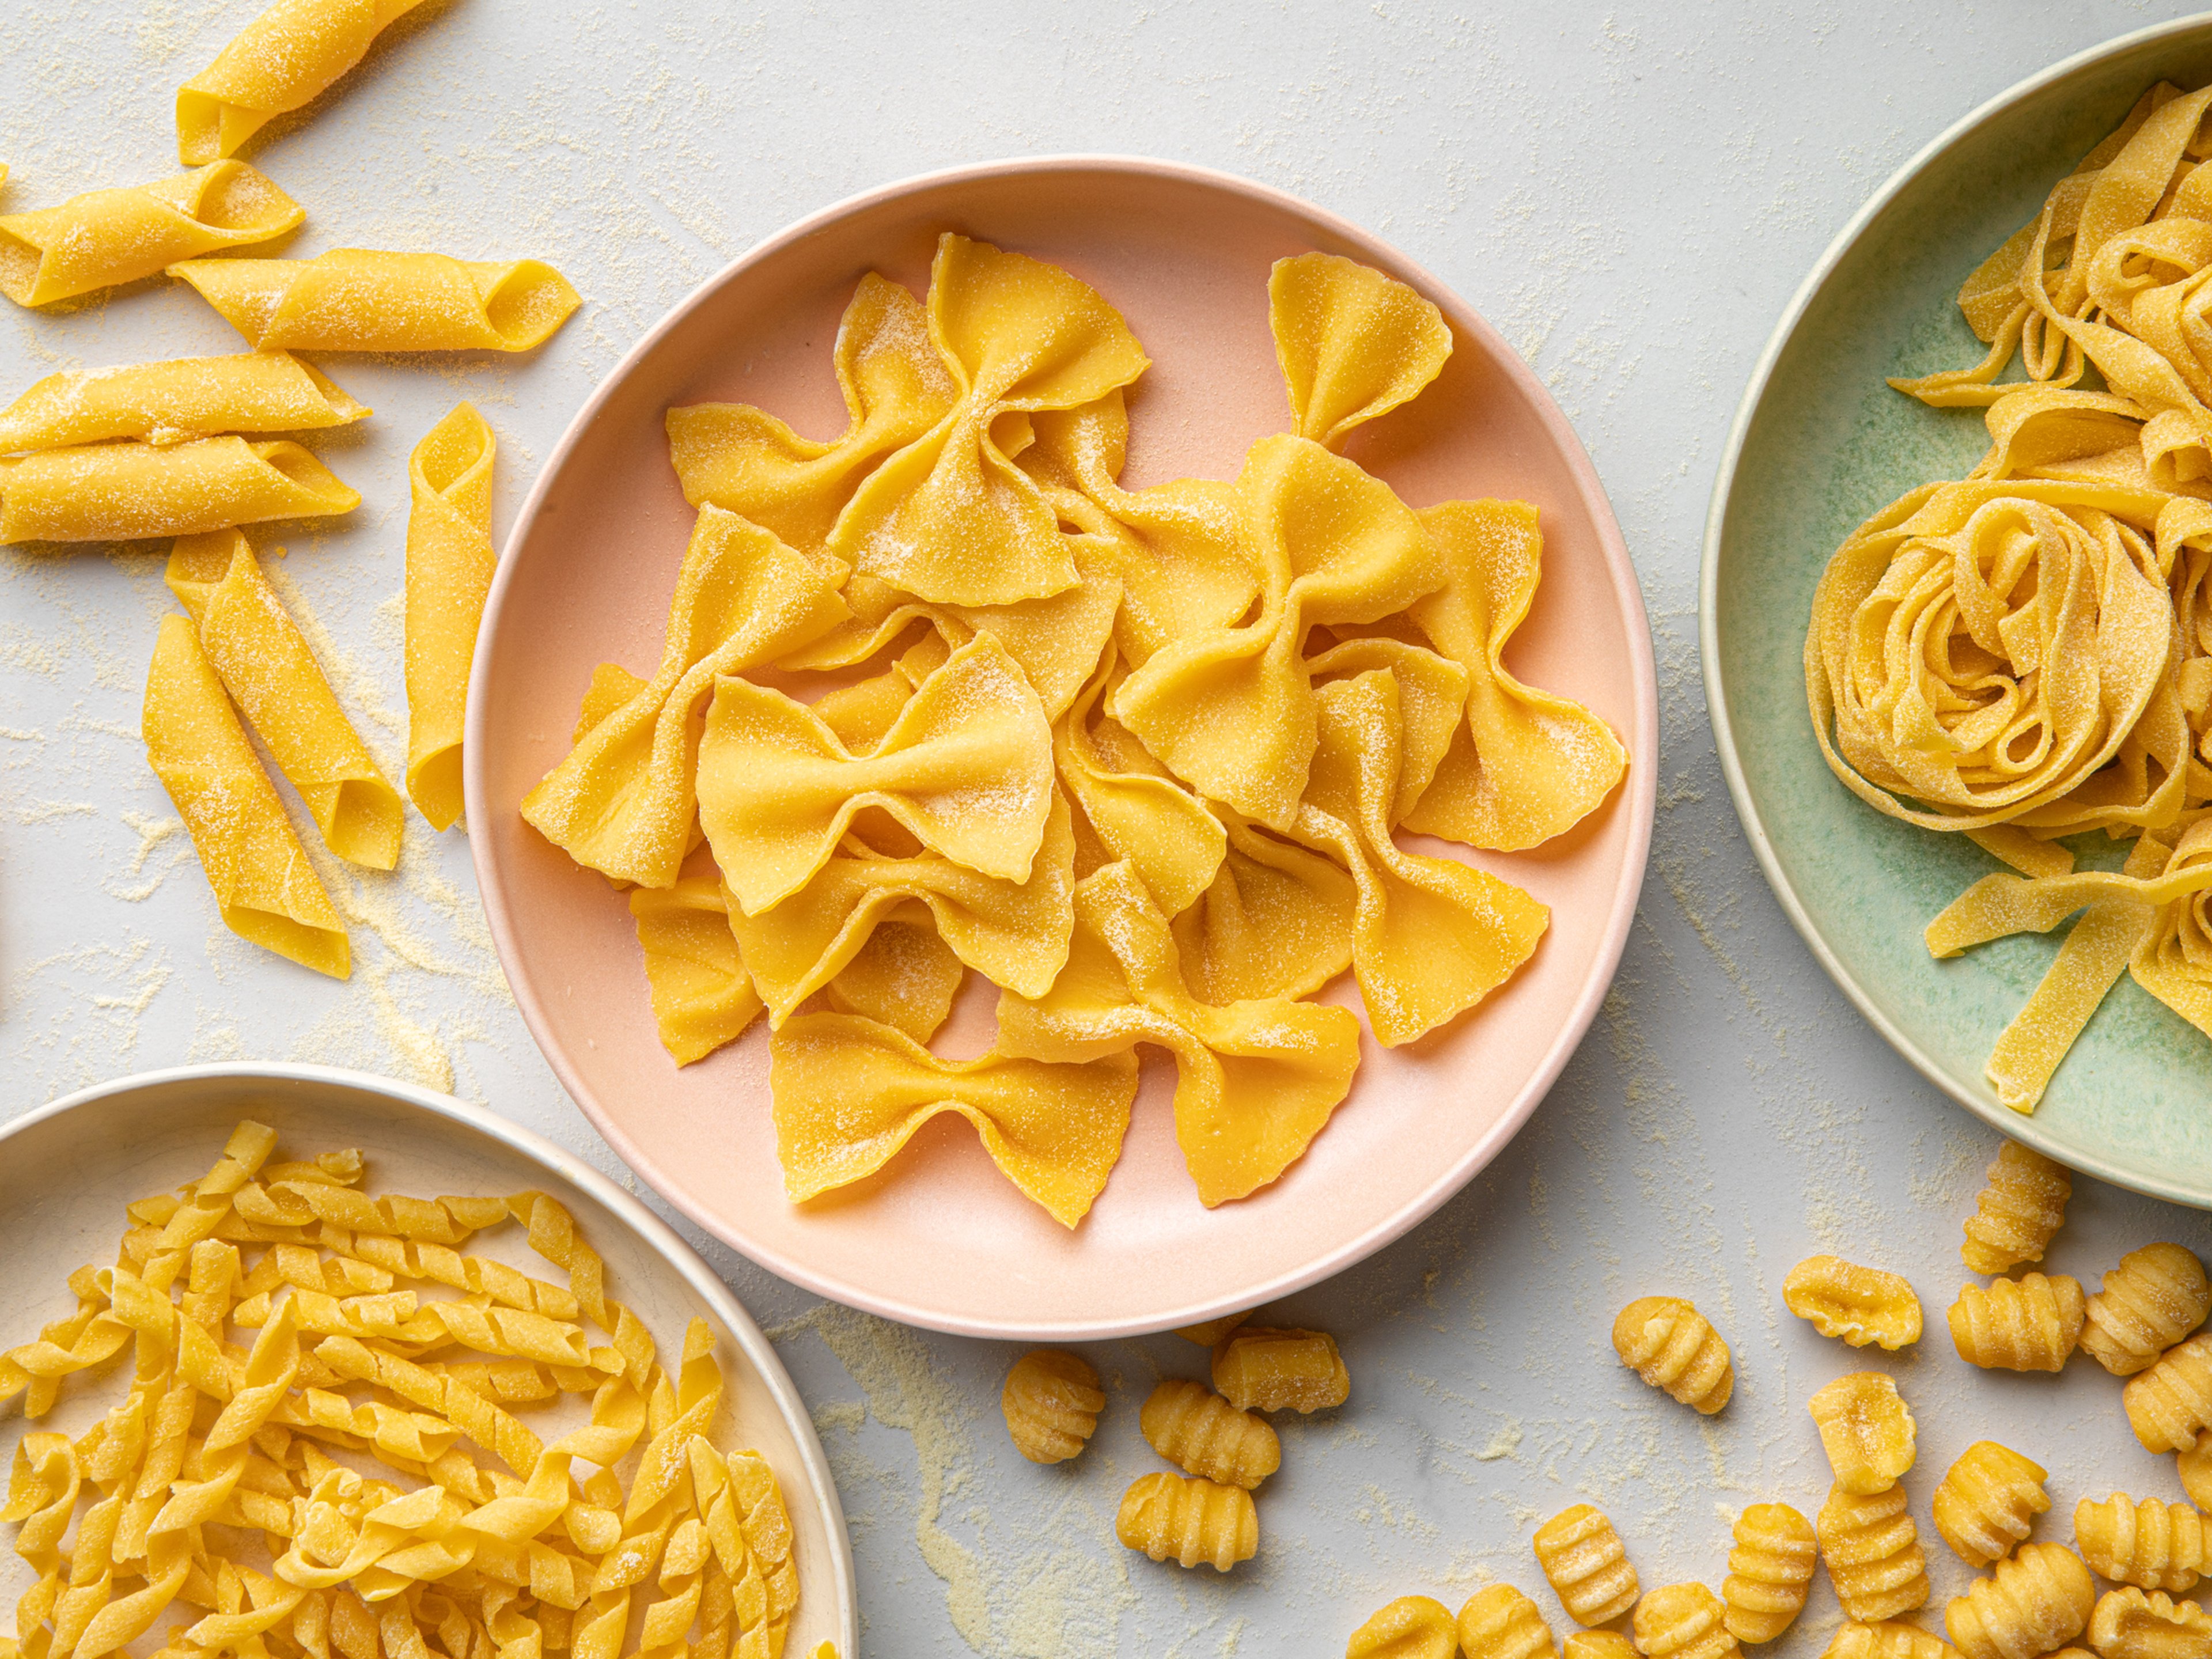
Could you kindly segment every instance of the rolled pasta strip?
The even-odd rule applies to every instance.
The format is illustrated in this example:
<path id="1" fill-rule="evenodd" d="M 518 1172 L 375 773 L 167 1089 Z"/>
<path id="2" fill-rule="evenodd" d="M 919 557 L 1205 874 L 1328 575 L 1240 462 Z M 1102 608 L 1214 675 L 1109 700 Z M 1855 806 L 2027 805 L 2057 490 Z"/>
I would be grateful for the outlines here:
<path id="1" fill-rule="evenodd" d="M 135 442 L 105 443 L 41 452 L 0 462 L 0 545 L 32 540 L 105 541 L 198 534 L 243 524 L 344 514 L 359 505 L 361 498 L 299 444 L 285 441 L 255 442 L 232 434 L 165 447 Z"/>
<path id="2" fill-rule="evenodd" d="M 55 374 L 39 380 L 0 414 L 0 453 L 56 448 L 124 439 L 139 439 L 163 447 L 208 435 L 301 431 L 349 424 L 372 413 L 311 366 L 280 351 L 188 359 Z"/>
<path id="3" fill-rule="evenodd" d="M 278 0 L 230 41 L 212 64 L 179 88 L 176 106 L 179 158 L 186 166 L 205 164 L 230 155 L 271 118 L 307 105 L 362 60 L 377 34 L 421 0 Z"/>
<path id="4" fill-rule="evenodd" d="M 163 618 L 148 684 L 142 724 L 150 763 L 187 827 L 225 924 L 245 939 L 341 980 L 350 974 L 348 942 L 342 921 L 307 859 L 188 621 L 173 615 Z"/>
<path id="5" fill-rule="evenodd" d="M 308 260 L 190 260 L 170 266 L 170 272 L 192 286 L 255 347 L 343 351 L 529 350 L 549 338 L 580 305 L 580 298 L 558 271 L 539 261 L 465 262 L 441 254 L 337 249 Z"/>
<path id="6" fill-rule="evenodd" d="M 244 534 L 234 530 L 208 536 L 180 538 L 170 557 L 168 584 L 193 617 L 207 659 L 299 793 L 331 851 L 352 862 L 383 871 L 395 867 L 401 840 L 403 810 L 399 799 L 352 727 L 301 634 L 268 583 Z"/>
<path id="7" fill-rule="evenodd" d="M 51 208 L 0 216 L 0 291 L 20 306 L 40 306 L 156 275 L 171 264 L 213 252 L 264 242 L 290 232 L 304 222 L 304 210 L 270 179 L 246 163 L 227 161 L 152 184 L 89 191 Z"/>
<path id="8" fill-rule="evenodd" d="M 465 401 L 434 426 L 412 452 L 410 466 L 412 506 L 406 541 L 404 666 L 409 717 L 407 792 L 434 829 L 443 830 L 461 815 L 462 733 L 468 684 L 477 629 L 496 559 L 490 536 L 491 483 L 496 442 L 490 428 Z"/>

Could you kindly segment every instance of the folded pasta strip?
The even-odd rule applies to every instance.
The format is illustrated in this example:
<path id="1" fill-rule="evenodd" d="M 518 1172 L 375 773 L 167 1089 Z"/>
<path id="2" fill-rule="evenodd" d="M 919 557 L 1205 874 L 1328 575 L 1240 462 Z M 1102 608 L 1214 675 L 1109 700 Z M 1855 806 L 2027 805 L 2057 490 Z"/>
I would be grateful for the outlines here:
<path id="1" fill-rule="evenodd" d="M 190 167 L 232 155 L 272 118 L 304 106 L 361 61 L 379 32 L 420 3 L 420 0 L 278 0 L 229 43 L 209 67 L 186 82 L 178 93 L 175 111 L 180 159 Z"/>
<path id="2" fill-rule="evenodd" d="M 70 542 L 125 540 L 204 533 L 244 524 L 339 514 L 354 510 L 362 498 L 301 446 L 288 441 L 255 441 L 231 434 L 164 447 L 125 441 L 41 451 L 0 461 L 0 544 L 40 540 Z"/>
<path id="3" fill-rule="evenodd" d="M 0 216 L 0 291 L 21 307 L 41 306 L 154 276 L 179 261 L 275 240 L 297 228 L 305 220 L 304 210 L 264 174 L 242 162 L 224 161 L 156 184 L 91 191 L 52 208 Z"/>
<path id="4" fill-rule="evenodd" d="M 417 445 L 409 461 L 411 506 L 406 543 L 404 587 L 404 675 L 409 714 L 407 791 L 434 830 L 445 830 L 459 817 L 462 808 L 462 738 L 467 690 L 477 631 L 496 560 L 490 536 L 492 472 L 497 445 L 490 428 L 465 401 L 435 424 Z"/>
<path id="5" fill-rule="evenodd" d="M 170 274 L 189 283 L 257 349 L 410 352 L 482 349 L 515 352 L 532 349 L 551 337 L 582 302 L 572 287 L 550 266 L 532 259 L 501 263 L 465 262 L 441 254 L 338 249 L 305 261 L 271 259 L 191 259 L 169 266 Z"/>
<path id="6" fill-rule="evenodd" d="M 0 413 L 0 454 L 134 439 L 166 446 L 222 434 L 265 434 L 331 428 L 359 421 L 371 413 L 313 367 L 283 351 L 191 359 L 54 374 L 40 380 Z"/>

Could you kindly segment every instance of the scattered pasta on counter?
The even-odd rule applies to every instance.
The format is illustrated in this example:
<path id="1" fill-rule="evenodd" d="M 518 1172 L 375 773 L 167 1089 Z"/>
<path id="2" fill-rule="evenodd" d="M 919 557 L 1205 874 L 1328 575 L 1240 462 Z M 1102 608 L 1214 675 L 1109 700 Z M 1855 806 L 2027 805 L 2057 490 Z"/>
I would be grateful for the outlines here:
<path id="1" fill-rule="evenodd" d="M 245 163 L 226 161 L 158 183 L 93 191 L 48 209 L 0 216 L 0 292 L 21 307 L 42 306 L 158 275 L 172 264 L 210 253 L 273 240 L 295 230 L 305 221 L 305 211 L 264 174 Z"/>
<path id="2" fill-rule="evenodd" d="M 1710 1323 L 1686 1299 L 1651 1295 L 1625 1306 L 1612 1328 L 1613 1343 L 1622 1361 L 1646 1382 L 1705 1415 L 1714 1414 L 1726 1406 L 1734 1389 L 1734 1372 L 1729 1346 Z"/>
<path id="3" fill-rule="evenodd" d="M 1729 1571 L 1722 1585 L 1727 1630 L 1741 1644 L 1759 1644 L 1777 1639 L 1791 1626 L 1805 1605 L 1816 1563 L 1814 1526 L 1798 1510 L 1784 1503 L 1761 1503 L 1745 1508 L 1733 1529 L 1734 1547 L 1727 1559 Z"/>
<path id="4" fill-rule="evenodd" d="M 1571 1616 L 1584 1626 L 1607 1624 L 1632 1608 L 1640 1593 L 1637 1573 L 1610 1519 L 1592 1505 L 1580 1503 L 1558 1513 L 1536 1529 L 1532 1541 L 1541 1571 Z"/>
<path id="5" fill-rule="evenodd" d="M 1001 1404 L 1010 1436 L 1018 1451 L 1031 1463 L 1054 1463 L 1073 1458 L 1082 1451 L 1095 1431 L 1107 1399 L 1098 1387 L 1097 1371 L 1080 1357 L 1060 1350 L 1038 1349 L 1023 1356 L 1009 1371 L 1002 1389 Z"/>
<path id="6" fill-rule="evenodd" d="M 162 447 L 131 441 L 35 451 L 0 460 L 0 544 L 33 541 L 106 542 L 203 534 L 258 522 L 342 515 L 353 511 L 362 499 L 304 447 L 289 440 L 256 441 L 226 434 Z"/>
<path id="7" fill-rule="evenodd" d="M 162 447 L 223 434 L 260 434 L 327 428 L 359 422 L 371 413 L 313 366 L 281 351 L 171 361 L 48 375 L 0 411 L 0 453 L 71 447 L 115 440 L 142 440 Z"/>
<path id="8" fill-rule="evenodd" d="M 404 653 L 409 726 L 406 785 L 409 794 L 434 830 L 445 830 L 460 817 L 462 736 L 467 691 L 477 630 L 496 561 L 491 538 L 491 486 L 496 441 L 489 427 L 472 406 L 464 401 L 421 439 L 409 459 L 411 504 L 405 544 Z"/>
<path id="9" fill-rule="evenodd" d="M 307 105 L 360 62 L 378 34 L 421 0 L 278 0 L 230 41 L 209 67 L 185 82 L 177 94 L 175 111 L 179 159 L 189 167 L 231 156 L 270 119 Z"/>
<path id="10" fill-rule="evenodd" d="M 258 350 L 272 349 L 365 352 L 527 351 L 548 340 L 578 308 L 581 299 L 558 272 L 539 261 L 465 262 L 439 253 L 336 249 L 307 260 L 200 258 L 170 264 L 168 273 L 189 284 Z"/>
<path id="11" fill-rule="evenodd" d="M 1835 1380 L 1815 1392 L 1808 1401 L 1839 1491 L 1863 1497 L 1887 1491 L 1911 1468 L 1916 1454 L 1916 1428 L 1911 1416 L 1891 1377 L 1881 1373 L 1863 1370 Z"/>
<path id="12" fill-rule="evenodd" d="M 1894 1351 L 1917 1341 L 1922 1331 L 1922 1308 L 1910 1284 L 1895 1274 L 1858 1266 L 1833 1256 L 1820 1255 L 1804 1259 L 1792 1268 L 1784 1282 L 1784 1299 L 1791 1312 L 1810 1322 L 1823 1335 L 1838 1339 L 1856 1348 L 1876 1343 L 1886 1351 Z"/>
<path id="13" fill-rule="evenodd" d="M 1967 1565 L 1982 1569 L 2003 1558 L 2028 1536 L 2035 1516 L 2048 1510 L 2051 1501 L 2042 1487 L 2048 1473 L 2033 1461 L 1991 1440 L 1981 1440 L 1968 1447 L 1946 1473 L 1932 1497 L 1933 1522 L 1940 1536 Z"/>

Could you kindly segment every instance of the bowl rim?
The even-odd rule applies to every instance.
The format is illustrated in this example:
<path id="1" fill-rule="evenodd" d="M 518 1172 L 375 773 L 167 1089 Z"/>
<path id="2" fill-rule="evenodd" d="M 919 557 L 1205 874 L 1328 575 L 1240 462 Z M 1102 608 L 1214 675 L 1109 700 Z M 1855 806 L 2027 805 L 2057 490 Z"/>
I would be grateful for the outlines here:
<path id="1" fill-rule="evenodd" d="M 1707 514 L 1698 584 L 1699 646 L 1710 726 L 1731 800 L 1763 875 L 1796 932 L 1829 976 L 1872 1027 L 1929 1082 L 1984 1122 L 2061 1164 L 2126 1189 L 2196 1208 L 2212 1207 L 2212 1183 L 2195 1186 L 2126 1169 L 2073 1146 L 1995 1098 L 1966 1087 L 1884 1012 L 1828 944 L 1785 873 L 1750 791 L 1725 701 L 1717 616 L 1722 540 L 1745 443 L 1781 356 L 1815 298 L 1871 223 L 1954 146 L 2004 111 L 2100 62 L 2166 40 L 2212 30 L 2212 12 L 2203 12 L 2127 33 L 2072 54 L 1985 100 L 1936 135 L 1899 167 L 1844 224 L 1796 289 L 1755 363 L 1728 434 Z"/>
<path id="2" fill-rule="evenodd" d="M 1507 1110 L 1456 1160 L 1403 1206 L 1322 1256 L 1303 1261 L 1237 1293 L 1143 1317 L 1024 1324 L 950 1316 L 902 1297 L 879 1294 L 763 1246 L 664 1189 L 651 1163 L 599 1107 L 556 1042 L 535 992 L 507 977 L 527 1028 L 563 1087 L 617 1153 L 693 1224 L 774 1273 L 827 1298 L 903 1323 L 957 1335 L 1004 1340 L 1106 1340 L 1205 1322 L 1287 1297 L 1365 1258 L 1424 1221 L 1491 1162 L 1532 1115 L 1580 1044 L 1613 982 L 1637 912 L 1653 830 L 1659 754 L 1656 672 L 1649 620 L 1636 573 L 1607 492 L 1579 437 L 1540 378 L 1478 311 L 1416 261 L 1356 223 L 1291 193 L 1213 168 L 1132 154 L 1067 152 L 963 164 L 900 179 L 839 199 L 759 241 L 696 287 L 638 339 L 580 406 L 541 468 L 507 535 L 483 609 L 484 626 L 495 621 L 516 574 L 513 553 L 532 528 L 554 479 L 615 391 L 685 319 L 737 276 L 836 222 L 919 191 L 1020 174 L 1100 170 L 1165 179 L 1237 195 L 1315 224 L 1384 264 L 1428 295 L 1449 299 L 1504 375 L 1513 381 L 1547 429 L 1588 513 L 1628 635 L 1632 701 L 1627 777 L 1610 810 L 1631 814 L 1618 882 L 1589 975 L 1542 1059 Z M 502 969 L 520 950 L 513 917 L 493 864 L 490 837 L 470 837 L 478 889 Z M 477 650 L 471 673 L 464 739 L 464 799 L 471 819 L 484 798 L 484 652 Z"/>
<path id="3" fill-rule="evenodd" d="M 294 1061 L 209 1062 L 160 1068 L 89 1085 L 0 1124 L 0 1157 L 11 1139 L 36 1126 L 114 1096 L 195 1082 L 273 1083 L 343 1088 L 374 1094 L 483 1134 L 588 1195 L 638 1235 L 705 1301 L 770 1395 L 794 1438 L 818 1515 L 832 1545 L 830 1566 L 841 1652 L 857 1652 L 860 1623 L 856 1575 L 842 1500 L 809 1408 L 764 1333 L 731 1289 L 682 1237 L 632 1194 L 571 1152 L 487 1108 L 396 1079 L 345 1068 Z"/>

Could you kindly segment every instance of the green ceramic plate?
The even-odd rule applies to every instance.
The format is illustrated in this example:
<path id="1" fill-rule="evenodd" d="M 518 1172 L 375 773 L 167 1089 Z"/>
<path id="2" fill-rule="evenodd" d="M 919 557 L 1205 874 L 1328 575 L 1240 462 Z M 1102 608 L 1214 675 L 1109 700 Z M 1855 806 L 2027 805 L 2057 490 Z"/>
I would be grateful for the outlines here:
<path id="1" fill-rule="evenodd" d="M 1918 483 L 1963 475 L 1988 447 L 1980 410 L 1932 410 L 1887 387 L 1884 376 L 1968 364 L 1982 355 L 1954 302 L 1964 276 L 2039 208 L 2051 184 L 2121 119 L 2143 89 L 2162 77 L 2190 88 L 2212 78 L 2212 18 L 2200 16 L 2124 37 L 2035 76 L 1969 115 L 1907 164 L 1846 228 L 1796 296 L 1751 380 L 1717 479 L 1702 568 L 1701 635 L 1708 698 L 1719 755 L 1747 836 L 1783 906 L 1824 966 L 1881 1033 L 1924 1074 L 1974 1114 L 2046 1154 L 2115 1183 L 2176 1201 L 2212 1207 L 2212 1042 L 2124 976 L 2065 1061 L 2034 1115 L 2023 1117 L 2000 1105 L 1983 1075 L 1987 1053 L 2056 954 L 2058 934 L 2003 939 L 1947 963 L 1931 960 L 1920 939 L 1924 923 L 1974 879 L 2000 866 L 1970 844 L 1885 818 L 1834 779 L 1816 747 L 1804 694 L 1802 653 L 1813 591 L 1832 550 L 1861 520 Z"/>

